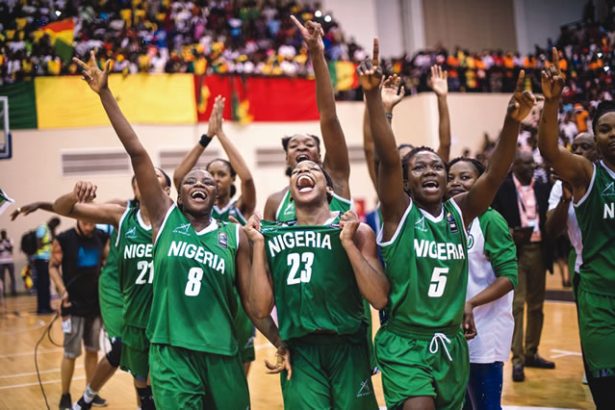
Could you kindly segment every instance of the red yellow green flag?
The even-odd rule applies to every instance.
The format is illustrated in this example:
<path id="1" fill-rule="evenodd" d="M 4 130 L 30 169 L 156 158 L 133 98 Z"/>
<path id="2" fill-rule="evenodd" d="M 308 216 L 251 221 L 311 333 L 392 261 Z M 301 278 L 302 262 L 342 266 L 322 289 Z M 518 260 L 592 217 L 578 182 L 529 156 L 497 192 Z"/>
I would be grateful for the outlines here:
<path id="1" fill-rule="evenodd" d="M 74 30 L 75 26 L 73 19 L 66 19 L 64 20 L 58 21 L 45 25 L 38 30 L 35 36 L 37 40 L 45 34 L 48 34 L 51 40 L 51 43 L 54 47 L 56 53 L 62 60 L 65 64 L 69 63 L 73 55 Z"/>

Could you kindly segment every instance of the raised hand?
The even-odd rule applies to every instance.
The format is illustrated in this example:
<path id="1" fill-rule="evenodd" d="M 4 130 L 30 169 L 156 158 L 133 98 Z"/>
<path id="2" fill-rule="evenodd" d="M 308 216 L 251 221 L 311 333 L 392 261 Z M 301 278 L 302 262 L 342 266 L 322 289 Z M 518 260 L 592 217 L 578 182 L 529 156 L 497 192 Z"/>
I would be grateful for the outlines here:
<path id="1" fill-rule="evenodd" d="M 264 237 L 260 231 L 260 216 L 255 212 L 248 220 L 246 224 L 243 228 L 250 242 L 254 242 L 263 241 Z"/>
<path id="2" fill-rule="evenodd" d="M 312 21 L 307 21 L 304 26 L 295 16 L 291 15 L 290 17 L 293 22 L 300 32 L 309 50 L 324 50 L 324 44 L 322 39 L 324 36 L 324 32 L 320 24 Z"/>
<path id="3" fill-rule="evenodd" d="M 10 216 L 11 221 L 14 221 L 20 214 L 25 216 L 41 208 L 41 202 L 35 202 L 33 203 L 24 205 L 20 207 L 19 207 L 12 212 Z"/>
<path id="4" fill-rule="evenodd" d="M 78 202 L 89 202 L 93 201 L 96 197 L 97 186 L 90 182 L 84 181 L 78 181 L 73 188 L 73 192 Z"/>
<path id="5" fill-rule="evenodd" d="M 104 67 L 104 70 L 100 70 L 97 64 L 93 49 L 90 53 L 90 58 L 87 64 L 74 56 L 73 60 L 81 69 L 83 78 L 88 84 L 92 90 L 98 94 L 102 91 L 108 88 L 108 77 L 111 66 L 111 60 L 107 61 Z"/>
<path id="6" fill-rule="evenodd" d="M 404 98 L 405 93 L 405 89 L 402 83 L 401 78 L 395 74 L 391 75 L 393 76 L 388 76 L 382 83 L 381 95 L 382 103 L 385 109 L 385 112 L 392 112 L 393 108 Z"/>
<path id="7" fill-rule="evenodd" d="M 565 83 L 565 75 L 561 72 L 559 62 L 559 53 L 555 46 L 552 50 L 552 62 L 549 66 L 542 70 L 541 77 L 541 86 L 544 97 L 548 100 L 556 99 L 559 100 Z"/>
<path id="8" fill-rule="evenodd" d="M 448 84 L 447 79 L 448 75 L 447 71 L 442 70 L 441 66 L 437 65 L 433 65 L 431 68 L 431 75 L 428 81 L 429 87 L 440 97 L 448 95 Z"/>
<path id="9" fill-rule="evenodd" d="M 219 133 L 222 129 L 222 118 L 225 99 L 221 95 L 217 95 L 215 99 L 211 114 L 208 123 L 208 130 L 207 135 L 211 138 Z"/>
<path id="10" fill-rule="evenodd" d="M 521 69 L 517 82 L 516 89 L 508 105 L 508 115 L 516 121 L 521 122 L 530 113 L 536 102 L 536 99 L 532 93 L 524 88 L 525 71 Z"/>
<path id="11" fill-rule="evenodd" d="M 277 348 L 276 355 L 276 362 L 274 365 L 265 359 L 265 364 L 268 370 L 267 371 L 268 374 L 276 374 L 280 373 L 285 370 L 287 371 L 287 380 L 290 380 L 292 376 L 292 369 L 290 357 L 290 352 L 286 345 L 283 343 Z"/>
<path id="12" fill-rule="evenodd" d="M 359 76 L 359 83 L 365 92 L 378 88 L 380 86 L 383 74 L 380 66 L 379 51 L 379 40 L 374 37 L 372 59 L 366 59 L 361 63 L 357 69 L 357 72 Z"/>
<path id="13" fill-rule="evenodd" d="M 352 242 L 356 232 L 359 227 L 360 223 L 359 219 L 357 215 L 354 211 L 347 211 L 342 215 L 340 223 L 341 230 L 340 235 L 340 240 L 343 242 L 350 241 Z"/>

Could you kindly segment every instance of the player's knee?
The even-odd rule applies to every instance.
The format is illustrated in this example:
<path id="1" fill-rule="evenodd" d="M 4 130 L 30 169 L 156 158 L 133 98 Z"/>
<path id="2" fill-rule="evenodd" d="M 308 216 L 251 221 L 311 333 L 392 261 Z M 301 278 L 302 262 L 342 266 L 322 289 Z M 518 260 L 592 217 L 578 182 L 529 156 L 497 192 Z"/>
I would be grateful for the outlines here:
<path id="1" fill-rule="evenodd" d="M 122 347 L 122 342 L 118 339 L 114 339 L 111 343 L 111 350 L 107 353 L 106 357 L 111 366 L 115 368 L 119 367 L 120 361 Z"/>

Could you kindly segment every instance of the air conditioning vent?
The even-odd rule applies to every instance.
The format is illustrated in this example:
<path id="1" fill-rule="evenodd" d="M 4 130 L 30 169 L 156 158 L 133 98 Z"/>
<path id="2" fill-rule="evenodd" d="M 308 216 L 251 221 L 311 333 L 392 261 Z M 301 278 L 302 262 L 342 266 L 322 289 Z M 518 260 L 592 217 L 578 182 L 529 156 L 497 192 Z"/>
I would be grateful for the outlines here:
<path id="1" fill-rule="evenodd" d="M 79 152 L 65 152 L 61 153 L 62 173 L 65 176 L 103 174 L 131 173 L 131 167 L 128 155 L 123 151 L 83 151 Z"/>

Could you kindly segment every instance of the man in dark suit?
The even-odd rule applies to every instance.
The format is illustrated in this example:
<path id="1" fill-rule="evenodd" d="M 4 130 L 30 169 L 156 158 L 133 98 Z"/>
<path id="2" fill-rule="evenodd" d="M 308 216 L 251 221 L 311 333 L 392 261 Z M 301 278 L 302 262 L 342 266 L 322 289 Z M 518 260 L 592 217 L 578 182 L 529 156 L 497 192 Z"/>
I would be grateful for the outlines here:
<path id="1" fill-rule="evenodd" d="M 537 354 L 543 325 L 543 307 L 545 296 L 546 270 L 552 270 L 552 247 L 549 243 L 545 228 L 546 217 L 550 185 L 534 178 L 535 162 L 530 152 L 519 152 L 513 164 L 512 172 L 502 185 L 493 203 L 493 207 L 503 215 L 507 222 L 517 246 L 519 283 L 515 291 L 513 306 L 513 312 L 515 323 L 512 346 L 513 360 L 513 380 L 519 382 L 524 380 L 524 366 L 551 369 L 555 367 L 555 363 L 545 360 Z M 524 305 L 527 304 L 527 322 L 524 341 Z"/>

